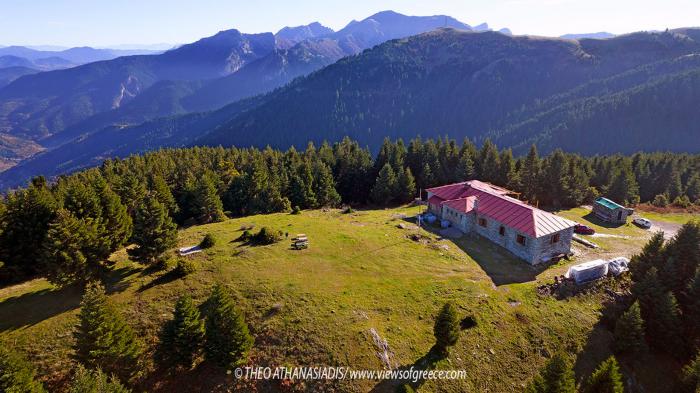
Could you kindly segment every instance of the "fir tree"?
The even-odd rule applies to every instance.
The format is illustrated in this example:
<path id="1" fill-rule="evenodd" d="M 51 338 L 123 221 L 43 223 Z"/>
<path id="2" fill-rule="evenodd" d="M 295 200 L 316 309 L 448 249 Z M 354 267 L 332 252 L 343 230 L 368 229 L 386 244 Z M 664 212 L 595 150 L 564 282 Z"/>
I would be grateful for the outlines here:
<path id="1" fill-rule="evenodd" d="M 674 275 L 669 276 L 672 285 L 668 289 L 672 290 L 674 294 L 684 305 L 687 304 L 687 298 L 684 293 L 690 281 L 694 277 L 697 270 L 700 266 L 700 222 L 694 222 L 692 221 L 683 225 L 667 245 L 668 260 L 672 259 L 674 264 L 673 271 Z"/>
<path id="2" fill-rule="evenodd" d="M 243 316 L 236 308 L 227 290 L 218 283 L 214 288 L 207 302 L 207 307 L 205 353 L 207 359 L 222 367 L 234 367 L 244 363 L 247 359 L 247 355 L 253 344 L 253 340 Z"/>
<path id="3" fill-rule="evenodd" d="M 412 201 L 416 194 L 416 187 L 415 180 L 411 172 L 410 168 L 406 167 L 400 173 L 398 177 L 397 184 L 397 200 L 404 203 Z"/>
<path id="4" fill-rule="evenodd" d="M 93 187 L 85 183 L 83 179 L 69 179 L 63 184 L 59 183 L 59 189 L 63 195 L 63 207 L 69 211 L 77 218 L 81 219 L 88 218 L 99 219 L 102 215 L 102 207 L 99 196 Z"/>
<path id="5" fill-rule="evenodd" d="M 638 302 L 634 302 L 630 308 L 617 320 L 615 327 L 615 340 L 614 344 L 616 351 L 623 353 L 638 354 L 646 350 L 646 345 L 644 335 L 645 333 L 643 320 L 641 314 L 640 307 Z"/>
<path id="6" fill-rule="evenodd" d="M 382 206 L 388 205 L 396 196 L 397 185 L 398 185 L 396 176 L 391 166 L 387 163 L 381 169 L 371 192 L 372 198 L 375 203 Z"/>
<path id="7" fill-rule="evenodd" d="M 34 367 L 23 357 L 17 353 L 8 349 L 4 346 L 0 346 L 0 392 L 17 393 L 44 393 L 45 390 L 40 382 L 36 381 L 35 376 L 36 373 Z"/>
<path id="8" fill-rule="evenodd" d="M 511 149 L 504 149 L 499 156 L 499 163 L 498 176 L 495 184 L 512 189 L 520 189 L 520 180 L 516 168 L 516 164 Z"/>
<path id="9" fill-rule="evenodd" d="M 225 217 L 223 210 L 223 205 L 218 195 L 214 182 L 208 174 L 198 179 L 192 192 L 190 212 L 197 221 L 201 223 L 206 223 L 223 221 Z"/>
<path id="10" fill-rule="evenodd" d="M 147 194 L 145 185 L 133 171 L 129 171 L 120 178 L 120 182 L 115 190 L 119 195 L 121 199 L 125 204 L 130 215 L 132 215 L 141 202 L 141 201 Z"/>
<path id="11" fill-rule="evenodd" d="M 540 191 L 540 179 L 541 165 L 536 146 L 532 144 L 528 154 L 524 161 L 520 177 L 523 193 L 522 192 L 524 198 L 532 203 L 535 202 Z"/>
<path id="12" fill-rule="evenodd" d="M 483 180 L 489 182 L 498 182 L 499 178 L 499 159 L 497 147 L 487 138 L 479 152 L 478 169 L 478 176 Z"/>
<path id="13" fill-rule="evenodd" d="M 423 164 L 420 174 L 420 183 L 423 188 L 431 187 L 436 185 L 437 181 L 433 172 L 430 165 L 427 162 Z"/>
<path id="14" fill-rule="evenodd" d="M 70 393 L 128 393 L 132 391 L 121 384 L 119 380 L 113 375 L 109 377 L 103 372 L 99 368 L 91 371 L 81 365 L 78 365 L 67 391 Z"/>
<path id="15" fill-rule="evenodd" d="M 544 383 L 543 385 L 545 388 L 544 392 L 549 393 L 573 393 L 576 391 L 574 374 L 571 363 L 567 357 L 562 353 L 557 353 L 547 362 L 544 368 L 541 372 L 541 376 Z"/>
<path id="16" fill-rule="evenodd" d="M 644 275 L 640 280 L 633 283 L 632 290 L 634 297 L 638 300 L 642 317 L 645 322 L 645 326 L 648 337 L 651 337 L 655 332 L 653 327 L 647 322 L 654 319 L 656 303 L 664 293 L 664 289 L 659 281 L 657 269 L 652 266 Z"/>
<path id="17" fill-rule="evenodd" d="M 58 203 L 48 188 L 45 179 L 40 177 L 34 179 L 27 189 L 9 193 L 6 200 L 5 211 L 0 218 L 0 259 L 6 266 L 24 275 L 33 274 L 40 272 L 43 251 L 42 246 L 46 238 L 50 224 L 54 218 L 58 209 Z"/>
<path id="18" fill-rule="evenodd" d="M 612 356 L 601 363 L 589 378 L 583 393 L 624 393 L 624 386 L 622 381 L 622 377 L 617 360 Z"/>
<path id="19" fill-rule="evenodd" d="M 590 187 L 589 188 L 590 181 L 589 177 L 582 166 L 577 159 L 572 159 L 569 164 L 569 170 L 567 178 L 567 183 L 566 187 L 569 191 L 564 201 L 567 206 L 578 206 L 585 202 L 589 195 Z"/>
<path id="20" fill-rule="evenodd" d="M 527 386 L 524 393 L 547 393 L 547 387 L 541 373 L 538 373 L 533 379 Z"/>
<path id="21" fill-rule="evenodd" d="M 179 298 L 176 304 L 172 320 L 168 322 L 164 328 L 162 340 L 162 344 L 164 352 L 169 354 L 169 358 L 176 364 L 189 368 L 201 350 L 204 342 L 204 323 L 197 308 L 194 304 L 190 296 L 186 295 Z"/>
<path id="22" fill-rule="evenodd" d="M 313 176 L 310 165 L 303 161 L 292 173 L 290 176 L 290 189 L 289 198 L 292 205 L 307 208 L 315 207 L 317 205 L 317 201 L 313 186 Z"/>
<path id="23" fill-rule="evenodd" d="M 694 279 L 689 283 L 687 294 L 688 304 L 686 308 L 685 319 L 687 327 L 688 325 L 689 330 L 694 338 L 700 338 L 700 267 L 696 273 Z"/>
<path id="24" fill-rule="evenodd" d="M 100 235 L 93 220 L 89 219 L 87 223 L 74 217 L 68 210 L 60 210 L 50 225 L 46 240 L 42 246 L 43 253 L 44 269 L 47 279 L 54 284 L 61 286 L 98 279 L 101 273 L 107 268 L 102 253 L 94 253 L 95 247 L 90 247 L 97 242 Z"/>
<path id="25" fill-rule="evenodd" d="M 474 162 L 473 157 L 469 151 L 465 149 L 459 156 L 459 161 L 457 167 L 457 181 L 466 181 L 474 179 L 475 173 Z"/>
<path id="26" fill-rule="evenodd" d="M 557 149 L 545 160 L 542 171 L 542 188 L 538 199 L 548 205 L 555 207 L 560 207 L 566 202 L 566 198 L 569 193 L 568 166 L 567 157 L 561 150 Z"/>
<path id="27" fill-rule="evenodd" d="M 700 389 L 700 352 L 697 352 L 694 358 L 688 364 L 683 367 L 681 375 L 681 380 L 683 392 L 692 393 L 697 393 Z"/>
<path id="28" fill-rule="evenodd" d="M 87 285 L 82 299 L 78 325 L 74 335 L 76 342 L 76 357 L 85 365 L 91 368 L 98 367 L 107 372 L 116 374 L 126 378 L 131 376 L 134 372 L 142 351 L 142 346 L 131 327 L 126 322 L 106 296 L 104 289 L 101 285 L 93 282 Z"/>
<path id="29" fill-rule="evenodd" d="M 614 178 L 609 188 L 608 194 L 610 198 L 621 203 L 634 205 L 639 202 L 639 188 L 633 173 L 628 164 L 622 164 Z"/>
<path id="30" fill-rule="evenodd" d="M 133 225 L 131 216 L 128 214 L 127 207 L 122 203 L 120 198 L 101 177 L 97 185 L 97 194 L 100 200 L 102 210 L 102 214 L 100 222 L 100 236 L 104 241 L 106 249 L 106 254 L 110 254 L 125 244 L 132 234 Z"/>
<path id="31" fill-rule="evenodd" d="M 434 335 L 436 339 L 436 347 L 441 353 L 446 354 L 449 347 L 455 345 L 459 338 L 460 330 L 459 319 L 455 305 L 451 302 L 447 302 L 442 308 L 436 319 L 434 327 Z"/>
<path id="32" fill-rule="evenodd" d="M 179 212 L 179 208 L 170 188 L 167 183 L 163 177 L 158 175 L 153 175 L 155 176 L 151 177 L 150 188 L 159 202 L 165 206 L 169 213 L 170 217 L 175 217 Z"/>
<path id="33" fill-rule="evenodd" d="M 663 267 L 665 252 L 665 241 L 663 232 L 655 232 L 642 249 L 641 253 L 635 255 L 631 258 L 630 265 L 630 270 L 633 282 L 638 282 L 642 280 L 651 267 L 655 267 L 657 271 Z"/>
<path id="34" fill-rule="evenodd" d="M 318 160 L 314 165 L 314 194 L 315 194 L 318 207 L 336 206 L 340 204 L 341 198 L 337 191 L 336 192 L 335 184 L 331 170 L 328 165 Z"/>
<path id="35" fill-rule="evenodd" d="M 666 292 L 660 298 L 656 299 L 653 318 L 644 321 L 649 327 L 650 333 L 649 337 L 658 349 L 662 349 L 676 356 L 682 356 L 686 351 L 682 336 L 680 313 L 676 299 L 671 292 Z"/>
<path id="36" fill-rule="evenodd" d="M 696 204 L 700 204 L 700 174 L 696 173 L 689 179 L 686 191 L 686 195 L 687 195 L 690 201 Z"/>
<path id="37" fill-rule="evenodd" d="M 137 247 L 128 250 L 130 256 L 139 261 L 147 263 L 152 263 L 167 250 L 175 246 L 177 238 L 177 227 L 172 221 L 165 208 L 156 198 L 145 198 L 136 211 L 134 221 L 133 241 Z"/>

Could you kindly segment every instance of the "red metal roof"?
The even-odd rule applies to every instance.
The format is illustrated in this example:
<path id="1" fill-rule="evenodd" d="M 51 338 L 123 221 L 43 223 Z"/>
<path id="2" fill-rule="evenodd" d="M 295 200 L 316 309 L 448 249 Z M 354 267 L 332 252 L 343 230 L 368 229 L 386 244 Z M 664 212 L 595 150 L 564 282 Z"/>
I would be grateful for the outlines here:
<path id="1" fill-rule="evenodd" d="M 560 231 L 575 226 L 574 222 L 536 208 L 516 199 L 506 195 L 510 192 L 503 188 L 479 181 L 474 180 L 428 189 L 427 191 L 433 194 L 429 200 L 435 201 L 441 199 L 443 203 L 457 210 L 465 212 L 475 210 L 480 214 L 491 218 L 520 232 L 536 238 Z"/>
<path id="2" fill-rule="evenodd" d="M 472 196 L 473 197 L 469 197 L 452 200 L 443 201 L 442 204 L 460 212 L 469 212 L 473 210 L 474 204 L 477 198 Z"/>
<path id="3" fill-rule="evenodd" d="M 433 195 L 428 199 L 428 203 L 431 204 L 436 205 L 440 205 L 444 200 L 441 198 L 437 196 Z"/>

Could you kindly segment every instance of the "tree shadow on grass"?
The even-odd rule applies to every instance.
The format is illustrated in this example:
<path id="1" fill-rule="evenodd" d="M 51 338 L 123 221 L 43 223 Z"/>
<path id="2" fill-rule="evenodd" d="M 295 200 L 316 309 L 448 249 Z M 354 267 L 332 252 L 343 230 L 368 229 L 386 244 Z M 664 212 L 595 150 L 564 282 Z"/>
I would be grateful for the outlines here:
<path id="1" fill-rule="evenodd" d="M 436 346 L 432 346 L 427 353 L 411 364 L 402 366 L 397 369 L 400 371 L 405 371 L 412 370 L 416 372 L 434 370 L 439 361 L 446 359 L 446 354 L 442 353 Z M 414 390 L 418 390 L 425 382 L 425 380 L 418 378 L 414 379 L 410 377 L 407 379 L 386 379 L 381 381 L 371 389 L 371 393 L 393 392 L 400 386 L 406 384 L 410 385 Z"/>
<path id="2" fill-rule="evenodd" d="M 265 381 L 238 379 L 232 374 L 228 374 L 226 369 L 216 366 L 207 361 L 203 361 L 191 369 L 171 366 L 163 366 L 159 367 L 146 378 L 139 383 L 138 390 L 143 391 L 176 392 L 213 392 L 244 391 L 254 391 L 254 387 Z M 280 389 L 265 389 L 257 391 L 277 391 Z"/>
<path id="3" fill-rule="evenodd" d="M 126 266 L 109 271 L 102 279 L 107 294 L 119 293 L 127 289 L 131 283 L 128 278 L 133 275 L 144 271 L 143 267 L 135 266 Z"/>
<path id="4" fill-rule="evenodd" d="M 143 292 L 154 287 L 172 282 L 182 277 L 181 275 L 176 272 L 176 269 L 173 269 L 167 272 L 166 272 L 155 278 L 148 283 L 138 288 L 137 292 Z"/>
<path id="5" fill-rule="evenodd" d="M 17 296 L 8 298 L 0 303 L 0 332 L 32 326 L 45 320 L 62 313 L 78 308 L 82 297 L 83 289 L 79 284 L 73 286 L 57 289 L 45 289 L 27 293 Z"/>

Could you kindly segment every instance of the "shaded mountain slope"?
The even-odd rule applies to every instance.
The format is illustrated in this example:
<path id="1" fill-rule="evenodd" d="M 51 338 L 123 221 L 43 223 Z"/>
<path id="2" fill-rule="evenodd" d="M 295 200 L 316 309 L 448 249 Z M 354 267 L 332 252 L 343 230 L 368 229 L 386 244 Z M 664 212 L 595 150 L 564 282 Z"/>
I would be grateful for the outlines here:
<path id="1" fill-rule="evenodd" d="M 35 140 L 60 132 L 67 127 L 94 115 L 120 107 L 160 80 L 196 80 L 218 77 L 237 70 L 248 62 L 270 52 L 275 47 L 273 34 L 247 35 L 231 29 L 160 55 L 121 57 L 113 60 L 97 62 L 65 70 L 48 72 L 22 77 L 0 90 L 0 132 Z"/>
<path id="2" fill-rule="evenodd" d="M 15 185 L 36 174 L 53 175 L 99 163 L 101 158 L 121 156 L 163 146 L 198 145 L 304 147 L 308 141 L 337 140 L 347 135 L 372 148 L 378 147 L 384 137 L 409 139 L 418 135 L 433 137 L 447 134 L 453 138 L 493 139 L 501 146 L 511 146 L 521 153 L 534 141 L 545 151 L 560 147 L 585 153 L 645 150 L 670 150 L 698 151 L 696 112 L 697 71 L 700 67 L 697 29 L 660 33 L 640 33 L 603 40 L 570 40 L 506 35 L 494 32 L 479 33 L 443 29 L 404 39 L 393 40 L 337 62 L 270 93 L 241 101 L 213 112 L 158 119 L 133 127 L 110 127 L 42 154 L 0 174 L 0 187 Z"/>
<path id="3" fill-rule="evenodd" d="M 268 96 L 263 104 L 202 138 L 201 143 L 216 145 L 303 145 L 309 140 L 335 139 L 347 135 L 376 147 L 385 136 L 409 138 L 416 135 L 433 136 L 446 133 L 453 136 L 478 138 L 489 131 L 505 127 L 502 122 L 510 113 L 597 79 L 605 79 L 638 66 L 697 52 L 700 48 L 698 42 L 686 35 L 674 33 L 640 33 L 607 40 L 585 40 L 577 41 L 524 37 L 511 37 L 497 33 L 466 33 L 451 29 L 402 40 L 393 41 L 353 58 L 343 60 Z M 644 83 L 656 75 L 652 73 L 633 83 Z M 601 90 L 593 89 L 588 95 L 602 94 Z"/>

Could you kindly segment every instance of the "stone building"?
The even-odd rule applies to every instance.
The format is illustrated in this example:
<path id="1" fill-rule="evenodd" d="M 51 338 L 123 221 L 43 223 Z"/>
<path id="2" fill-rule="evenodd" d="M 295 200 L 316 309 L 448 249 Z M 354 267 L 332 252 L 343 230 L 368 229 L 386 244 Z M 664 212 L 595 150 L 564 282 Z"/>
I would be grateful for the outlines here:
<path id="1" fill-rule="evenodd" d="M 634 210 L 625 207 L 609 199 L 602 197 L 598 197 L 593 204 L 593 213 L 599 218 L 607 222 L 618 224 L 624 224 L 627 222 L 627 218 L 634 213 Z"/>
<path id="2" fill-rule="evenodd" d="M 428 210 L 444 220 L 449 220 L 453 226 L 466 233 L 475 233 L 503 247 L 518 257 L 534 265 L 547 260 L 553 256 L 570 253 L 571 243 L 576 223 L 536 208 L 509 196 L 510 191 L 481 181 L 474 180 L 466 182 L 453 184 L 428 189 Z"/>

